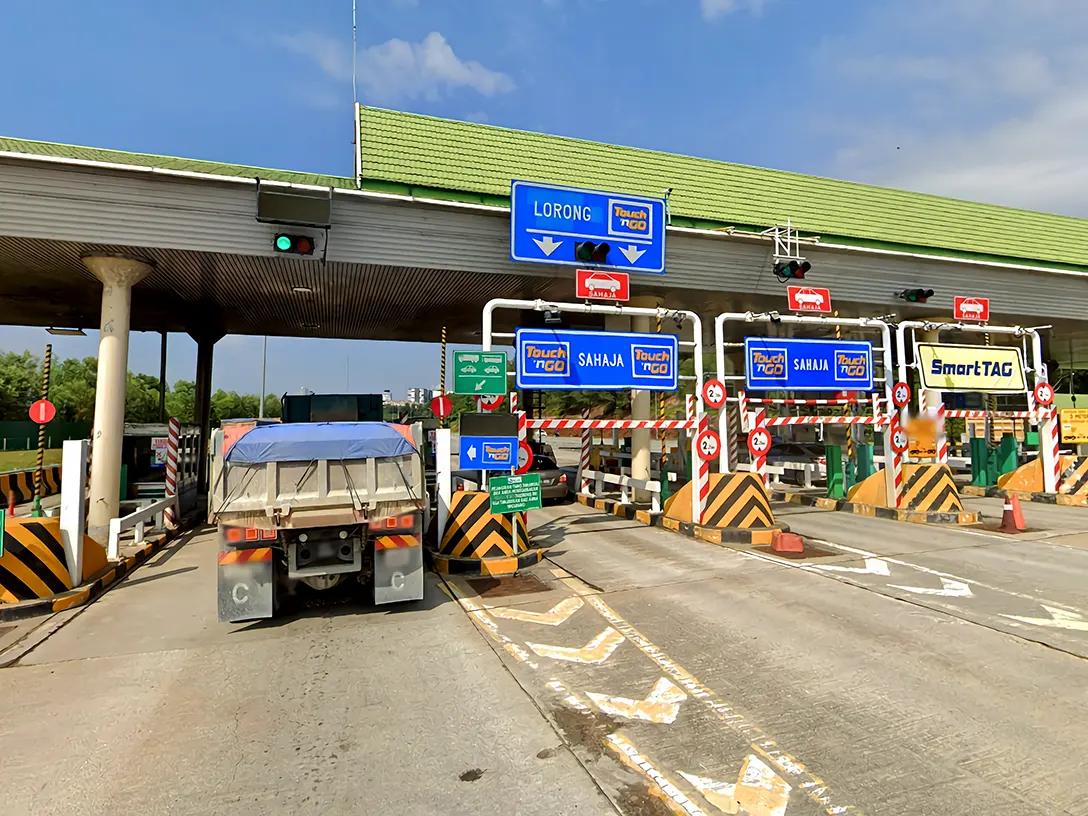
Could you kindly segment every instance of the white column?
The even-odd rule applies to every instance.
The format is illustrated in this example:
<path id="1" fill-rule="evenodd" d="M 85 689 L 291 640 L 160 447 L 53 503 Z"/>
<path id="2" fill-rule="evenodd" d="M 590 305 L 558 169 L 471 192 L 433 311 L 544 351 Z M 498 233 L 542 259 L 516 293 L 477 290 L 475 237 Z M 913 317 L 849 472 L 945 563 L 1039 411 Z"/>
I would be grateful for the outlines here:
<path id="1" fill-rule="evenodd" d="M 88 534 L 104 545 L 107 541 L 110 520 L 118 515 L 121 459 L 127 377 L 127 367 L 132 287 L 153 270 L 147 262 L 121 256 L 89 256 L 82 259 L 84 264 L 103 284 L 94 422 L 92 441 Z"/>
<path id="2" fill-rule="evenodd" d="M 631 461 L 631 475 L 633 479 L 649 480 L 651 476 L 651 446 L 652 432 L 648 430 L 632 430 Z M 643 390 L 631 390 L 632 420 L 653 420 L 651 392 Z M 639 333 L 653 333 L 656 327 L 654 318 L 646 316 L 632 316 L 631 321 L 631 331 Z M 661 302 L 656 298 L 640 298 L 632 299 L 631 306 L 642 308 L 656 308 Z M 650 497 L 647 491 L 635 490 L 633 496 L 634 502 L 648 502 Z"/>
<path id="3" fill-rule="evenodd" d="M 86 490 L 86 474 L 89 445 L 89 440 L 66 440 L 62 446 L 62 474 L 68 474 L 61 483 L 60 529 L 72 586 L 77 588 L 82 582 L 83 540 L 85 525 L 84 513 Z"/>

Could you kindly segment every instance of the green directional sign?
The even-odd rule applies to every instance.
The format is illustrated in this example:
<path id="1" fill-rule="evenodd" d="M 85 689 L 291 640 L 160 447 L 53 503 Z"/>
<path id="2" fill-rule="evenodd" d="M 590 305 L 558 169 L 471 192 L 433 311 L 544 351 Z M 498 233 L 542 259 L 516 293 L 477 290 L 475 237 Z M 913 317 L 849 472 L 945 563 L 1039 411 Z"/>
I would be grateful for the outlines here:
<path id="1" fill-rule="evenodd" d="M 489 480 L 490 510 L 492 514 L 503 514 L 518 513 L 543 508 L 540 473 L 529 474 L 508 476 L 494 476 Z"/>
<path id="2" fill-rule="evenodd" d="M 464 395 L 504 395 L 507 390 L 507 359 L 505 351 L 469 351 L 459 350 L 453 352 L 454 374 L 454 393 Z"/>

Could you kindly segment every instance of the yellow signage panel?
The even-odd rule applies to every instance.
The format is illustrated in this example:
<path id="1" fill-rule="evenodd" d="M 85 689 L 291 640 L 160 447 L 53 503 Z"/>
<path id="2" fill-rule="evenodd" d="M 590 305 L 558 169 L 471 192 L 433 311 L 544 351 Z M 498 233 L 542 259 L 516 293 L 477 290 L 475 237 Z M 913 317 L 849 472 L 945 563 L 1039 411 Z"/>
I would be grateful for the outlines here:
<path id="1" fill-rule="evenodd" d="M 1012 347 L 995 347 L 939 344 L 918 344 L 918 362 L 923 385 L 928 389 L 951 392 L 1024 393 L 1027 387 L 1020 350 Z"/>
<path id="2" fill-rule="evenodd" d="M 1060 434 L 1062 443 L 1077 444 L 1088 444 L 1088 409 L 1065 408 L 1059 410 Z"/>
<path id="3" fill-rule="evenodd" d="M 937 459 L 937 424 L 935 419 L 924 417 L 909 418 L 905 426 L 909 440 L 908 455 L 913 458 L 920 459 Z"/>

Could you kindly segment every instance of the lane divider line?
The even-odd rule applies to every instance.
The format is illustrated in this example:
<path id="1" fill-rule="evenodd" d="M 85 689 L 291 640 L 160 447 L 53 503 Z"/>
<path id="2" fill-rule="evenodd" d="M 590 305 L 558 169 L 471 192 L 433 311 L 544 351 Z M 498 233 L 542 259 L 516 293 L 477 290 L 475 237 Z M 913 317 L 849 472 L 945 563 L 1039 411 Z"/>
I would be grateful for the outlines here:
<path id="1" fill-rule="evenodd" d="M 649 762 L 629 740 L 617 734 L 612 734 L 605 738 L 605 745 L 618 756 L 622 764 L 643 775 L 650 786 L 651 793 L 661 800 L 672 812 L 681 816 L 707 816 L 707 814 Z"/>

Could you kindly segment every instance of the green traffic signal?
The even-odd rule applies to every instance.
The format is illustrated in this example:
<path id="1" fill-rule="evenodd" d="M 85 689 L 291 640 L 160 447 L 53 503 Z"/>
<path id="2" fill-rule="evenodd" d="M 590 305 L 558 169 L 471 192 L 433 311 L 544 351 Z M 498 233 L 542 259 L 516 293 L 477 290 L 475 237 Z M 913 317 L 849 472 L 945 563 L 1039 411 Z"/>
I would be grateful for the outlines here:
<path id="1" fill-rule="evenodd" d="M 280 235 L 276 237 L 276 249 L 283 252 L 289 251 L 292 245 L 292 241 L 290 237 L 285 235 Z"/>

